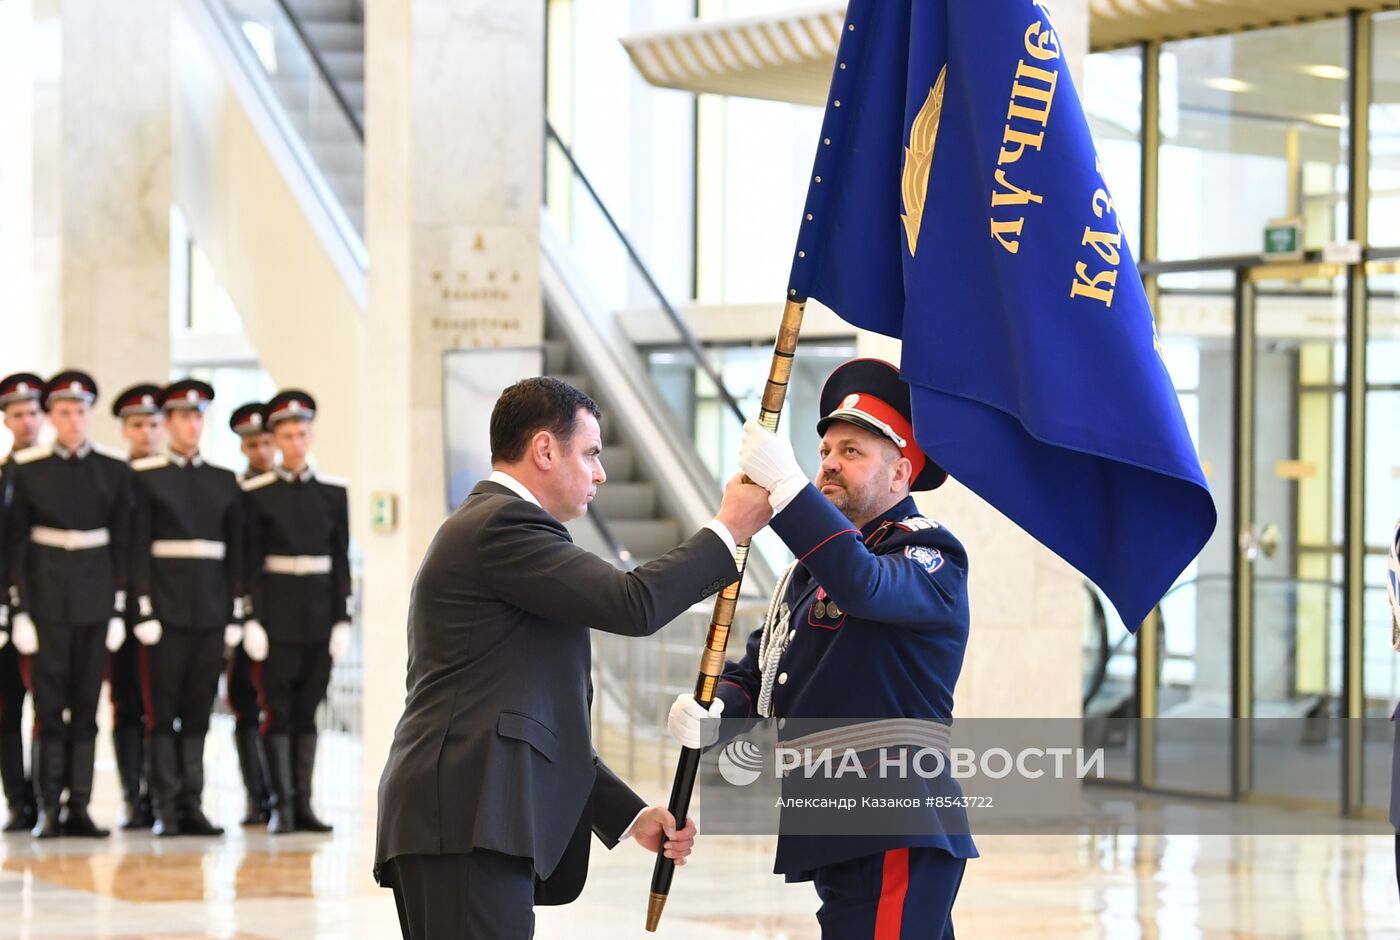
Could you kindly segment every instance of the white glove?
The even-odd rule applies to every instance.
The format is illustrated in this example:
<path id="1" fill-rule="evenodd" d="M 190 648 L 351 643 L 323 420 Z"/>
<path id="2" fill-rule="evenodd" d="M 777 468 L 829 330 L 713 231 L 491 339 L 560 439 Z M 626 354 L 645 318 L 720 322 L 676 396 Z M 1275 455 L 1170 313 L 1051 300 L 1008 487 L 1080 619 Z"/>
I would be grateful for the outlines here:
<path id="1" fill-rule="evenodd" d="M 115 616 L 109 619 L 108 627 L 105 639 L 105 646 L 110 653 L 115 653 L 122 645 L 126 638 L 126 630 L 125 625 L 121 617 Z"/>
<path id="2" fill-rule="evenodd" d="M 264 628 L 258 620 L 250 619 L 244 623 L 243 648 L 252 661 L 261 662 L 267 658 L 269 647 L 269 638 Z"/>
<path id="3" fill-rule="evenodd" d="M 720 719 L 724 706 L 723 700 L 717 698 L 712 701 L 708 711 L 696 701 L 692 693 L 682 693 L 674 701 L 669 713 L 667 727 L 673 738 L 684 747 L 697 750 L 717 743 L 720 727 Z"/>
<path id="4" fill-rule="evenodd" d="M 32 655 L 39 650 L 39 641 L 36 627 L 29 614 L 22 612 L 14 614 L 10 635 L 17 651 L 23 655 Z"/>
<path id="5" fill-rule="evenodd" d="M 224 635 L 224 645 L 229 648 L 237 647 L 242 642 L 244 634 L 244 629 L 241 624 L 231 623 L 225 626 Z"/>
<path id="6" fill-rule="evenodd" d="M 749 478 L 769 491 L 771 505 L 775 514 L 781 512 L 809 482 L 798 463 L 789 440 L 778 436 L 764 428 L 753 419 L 744 424 L 739 460 L 740 467 Z"/>
<path id="7" fill-rule="evenodd" d="M 9 643 L 10 637 L 8 632 L 0 632 L 0 651 Z"/>
<path id="8" fill-rule="evenodd" d="M 339 659 L 350 650 L 352 638 L 352 628 L 349 622 L 341 622 L 334 625 L 331 632 L 329 643 L 329 652 L 332 659 Z"/>
<path id="9" fill-rule="evenodd" d="M 162 624 L 156 619 L 151 618 L 143 621 L 135 625 L 132 632 L 143 645 L 150 646 L 157 644 L 161 639 L 163 632 Z"/>

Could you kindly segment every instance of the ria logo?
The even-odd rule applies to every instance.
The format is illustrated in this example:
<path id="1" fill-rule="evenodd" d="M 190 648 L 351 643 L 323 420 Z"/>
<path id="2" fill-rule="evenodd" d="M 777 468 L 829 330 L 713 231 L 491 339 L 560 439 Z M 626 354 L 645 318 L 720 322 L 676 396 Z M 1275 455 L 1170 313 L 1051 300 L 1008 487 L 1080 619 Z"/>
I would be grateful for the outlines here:
<path id="1" fill-rule="evenodd" d="M 717 759 L 718 769 L 722 777 L 729 783 L 735 786 L 748 786 L 760 777 L 763 764 L 762 753 L 759 747 L 749 740 L 735 740 L 726 745 Z"/>

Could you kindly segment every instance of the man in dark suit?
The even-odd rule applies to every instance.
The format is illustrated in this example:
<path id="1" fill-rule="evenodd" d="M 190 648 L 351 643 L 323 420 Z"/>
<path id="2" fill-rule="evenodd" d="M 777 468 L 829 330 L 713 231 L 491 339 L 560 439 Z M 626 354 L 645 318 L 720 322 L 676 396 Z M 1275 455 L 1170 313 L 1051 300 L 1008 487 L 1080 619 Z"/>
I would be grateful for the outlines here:
<path id="1" fill-rule="evenodd" d="M 663 557 L 626 574 L 573 544 L 563 523 L 583 514 L 604 477 L 597 407 L 583 392 L 555 379 L 534 377 L 505 390 L 490 418 L 493 472 L 439 529 L 416 576 L 410 607 L 407 700 L 380 784 L 375 875 L 381 885 L 393 888 L 405 939 L 527 937 L 533 933 L 533 903 L 562 904 L 577 898 L 586 877 L 590 830 L 610 848 L 627 836 L 680 862 L 691 852 L 694 823 L 679 830 L 665 807 L 649 807 L 599 761 L 590 743 L 590 628 L 630 636 L 649 636 L 689 607 L 737 579 L 733 547 L 765 525 L 771 512 L 763 489 L 731 480 L 717 518 Z"/>

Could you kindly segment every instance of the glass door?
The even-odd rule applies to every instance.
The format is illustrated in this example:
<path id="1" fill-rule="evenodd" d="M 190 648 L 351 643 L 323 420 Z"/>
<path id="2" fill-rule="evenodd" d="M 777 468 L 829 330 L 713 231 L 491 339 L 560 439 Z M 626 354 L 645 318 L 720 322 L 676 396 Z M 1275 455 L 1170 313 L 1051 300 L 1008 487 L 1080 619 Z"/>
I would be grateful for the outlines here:
<path id="1" fill-rule="evenodd" d="M 1242 767 L 1241 788 L 1250 795 L 1290 802 L 1340 805 L 1343 759 L 1344 576 L 1343 572 L 1347 305 L 1343 271 L 1325 265 L 1267 266 L 1251 270 L 1252 288 L 1246 296 L 1253 309 L 1252 413 L 1250 495 L 1246 529 L 1239 534 L 1248 616 L 1241 645 L 1249 668 L 1240 692 L 1247 696 L 1248 755 Z"/>

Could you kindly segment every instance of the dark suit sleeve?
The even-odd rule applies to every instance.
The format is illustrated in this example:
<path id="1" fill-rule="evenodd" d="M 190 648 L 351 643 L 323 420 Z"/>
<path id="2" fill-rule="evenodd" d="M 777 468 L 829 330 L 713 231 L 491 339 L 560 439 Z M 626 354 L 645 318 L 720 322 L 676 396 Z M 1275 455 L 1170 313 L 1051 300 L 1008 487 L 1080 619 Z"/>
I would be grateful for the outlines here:
<path id="1" fill-rule="evenodd" d="M 332 495 L 335 520 L 331 552 L 333 573 L 332 584 L 333 591 L 332 606 L 336 622 L 346 622 L 350 621 L 349 602 L 351 591 L 351 575 L 348 555 L 349 545 L 349 520 L 348 491 L 342 488 L 335 488 Z"/>
<path id="2" fill-rule="evenodd" d="M 513 498 L 487 520 L 480 535 L 479 566 L 483 582 L 508 603 L 548 620 L 583 625 L 606 632 L 632 636 L 650 635 L 691 606 L 738 579 L 734 559 L 720 537 L 704 528 L 669 553 L 630 572 L 623 572 L 571 542 L 562 526 L 537 507 Z"/>
<path id="3" fill-rule="evenodd" d="M 596 759 L 596 776 L 591 795 L 592 829 L 607 848 L 612 849 L 617 845 L 625 831 L 636 817 L 646 806 L 646 802 L 608 768 L 601 760 Z"/>

